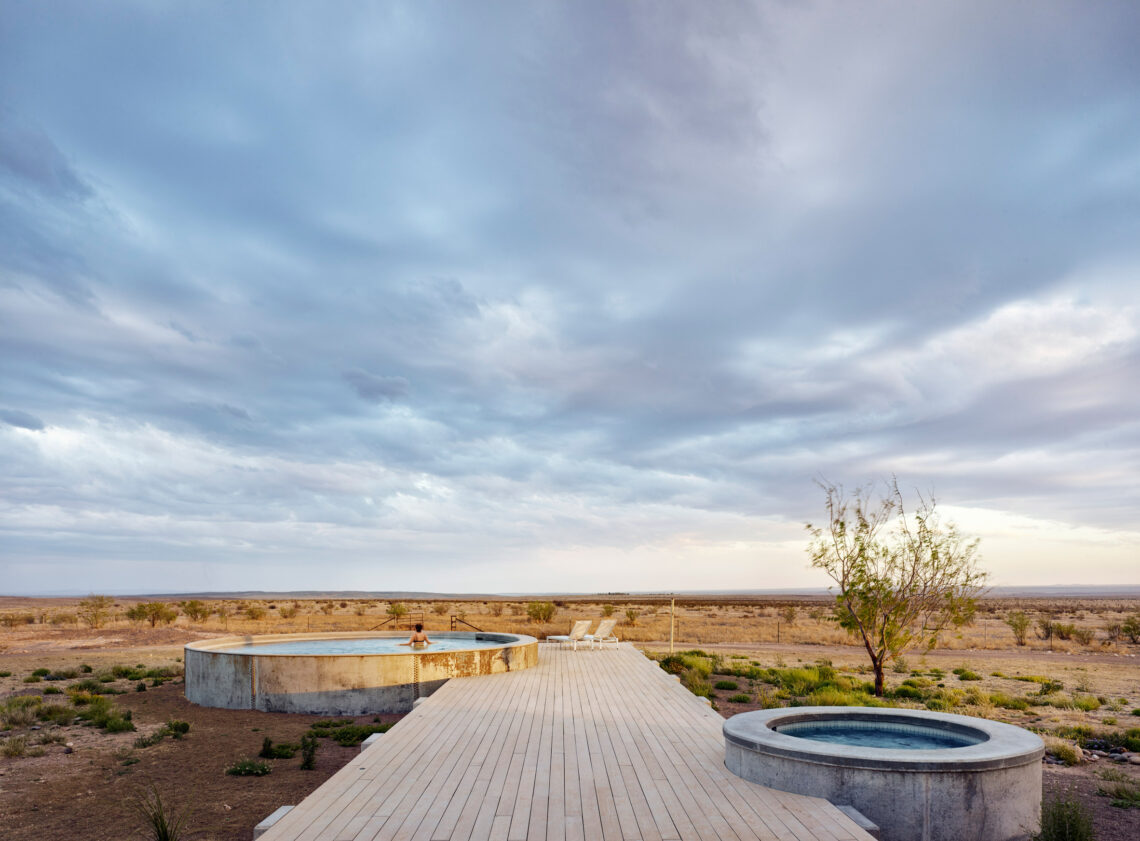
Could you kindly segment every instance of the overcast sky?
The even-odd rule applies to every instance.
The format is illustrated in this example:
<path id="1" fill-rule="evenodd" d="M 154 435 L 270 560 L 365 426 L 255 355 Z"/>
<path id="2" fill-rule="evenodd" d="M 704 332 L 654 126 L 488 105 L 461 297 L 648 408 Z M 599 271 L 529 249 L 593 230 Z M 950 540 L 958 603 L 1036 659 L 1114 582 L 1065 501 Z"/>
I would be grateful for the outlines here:
<path id="1" fill-rule="evenodd" d="M 933 492 L 948 516 L 978 537 L 995 584 L 1138 584 L 1140 572 L 1140 5 L 1073 2 L 774 3 L 708 2 L 111 3 L 43 1 L 0 8 L 0 593 L 338 588 L 522 592 L 804 587 L 827 584 L 808 564 L 804 523 L 822 516 L 818 477 L 852 486 L 896 473 L 903 488 Z"/>

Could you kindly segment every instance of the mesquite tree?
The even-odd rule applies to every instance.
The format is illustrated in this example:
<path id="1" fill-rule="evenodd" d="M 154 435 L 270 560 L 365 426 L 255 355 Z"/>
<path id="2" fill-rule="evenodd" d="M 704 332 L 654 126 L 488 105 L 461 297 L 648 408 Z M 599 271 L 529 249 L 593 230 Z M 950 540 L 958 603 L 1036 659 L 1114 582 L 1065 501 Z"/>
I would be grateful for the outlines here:
<path id="1" fill-rule="evenodd" d="M 821 569 L 836 583 L 836 617 L 840 625 L 862 641 L 871 661 L 875 676 L 875 695 L 884 694 L 884 667 L 911 646 L 934 647 L 942 630 L 970 623 L 986 574 L 977 568 L 977 540 L 964 537 L 953 523 L 941 522 L 934 499 L 920 497 L 914 514 L 908 514 L 896 480 L 892 479 L 883 495 L 877 497 L 869 485 L 849 494 L 840 486 L 819 482 L 826 496 L 827 525 L 820 527 L 806 524 L 811 537 L 808 549 L 814 567 Z"/>

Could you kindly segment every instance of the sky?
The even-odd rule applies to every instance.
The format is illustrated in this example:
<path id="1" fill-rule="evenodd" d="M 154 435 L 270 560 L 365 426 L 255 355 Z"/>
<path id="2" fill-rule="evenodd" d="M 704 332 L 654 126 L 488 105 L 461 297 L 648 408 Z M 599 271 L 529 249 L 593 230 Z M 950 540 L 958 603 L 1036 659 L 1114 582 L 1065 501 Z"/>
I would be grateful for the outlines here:
<path id="1" fill-rule="evenodd" d="M 854 487 L 896 476 L 903 490 L 934 495 L 944 516 L 981 540 L 981 561 L 995 585 L 1140 584 L 1140 5 L 1073 2 L 387 2 L 11 2 L 0 7 L 0 593 L 350 589 L 520 593 L 826 587 L 807 559 L 805 523 L 824 516 L 819 479 Z"/>

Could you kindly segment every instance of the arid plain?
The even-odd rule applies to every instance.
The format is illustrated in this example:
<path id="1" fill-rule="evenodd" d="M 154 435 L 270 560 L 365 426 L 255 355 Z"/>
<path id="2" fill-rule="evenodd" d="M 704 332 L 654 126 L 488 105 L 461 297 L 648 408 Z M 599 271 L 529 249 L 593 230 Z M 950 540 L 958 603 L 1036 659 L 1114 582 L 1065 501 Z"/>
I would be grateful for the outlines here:
<path id="1" fill-rule="evenodd" d="M 828 600 L 808 598 L 682 598 L 637 598 L 616 594 L 589 598 L 389 601 L 351 598 L 112 599 L 94 628 L 78 599 L 0 598 L 0 824 L 11 841 L 56 837 L 78 830 L 91 840 L 130 837 L 140 826 L 136 803 L 155 790 L 176 810 L 189 808 L 187 838 L 246 841 L 257 822 L 283 803 L 295 803 L 348 761 L 356 750 L 351 733 L 338 741 L 319 717 L 207 709 L 186 702 L 180 680 L 183 643 L 222 635 L 389 629 L 422 620 L 429 632 L 457 627 L 545 635 L 565 632 L 571 619 L 618 617 L 618 635 L 659 660 L 670 653 L 670 624 L 676 656 L 665 662 L 694 693 L 707 695 L 724 716 L 765 706 L 805 703 L 879 703 L 868 695 L 869 665 L 861 648 L 831 620 Z M 1046 739 L 1045 794 L 1074 793 L 1092 808 L 1099 839 L 1140 838 L 1140 765 L 1127 761 L 1140 750 L 1140 639 L 1138 599 L 988 599 L 983 600 L 974 623 L 944 636 L 933 651 L 908 651 L 888 674 L 889 703 L 995 718 L 1034 729 Z M 301 755 L 260 760 L 272 773 L 246 776 L 225 773 L 242 760 L 256 760 L 265 739 L 292 746 L 312 732 L 320 736 L 314 770 L 301 770 Z M 356 735 L 399 719 L 395 716 L 355 718 Z M 1024 645 L 1018 645 L 1009 619 L 1025 616 Z M 166 605 L 145 617 L 140 605 Z"/>

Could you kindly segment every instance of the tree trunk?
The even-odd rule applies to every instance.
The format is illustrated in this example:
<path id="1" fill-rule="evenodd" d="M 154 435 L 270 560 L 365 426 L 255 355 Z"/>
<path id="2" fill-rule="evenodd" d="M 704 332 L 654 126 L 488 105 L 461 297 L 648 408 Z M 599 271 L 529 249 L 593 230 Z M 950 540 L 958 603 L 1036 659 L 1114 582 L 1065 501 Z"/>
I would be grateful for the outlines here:
<path id="1" fill-rule="evenodd" d="M 884 674 L 883 663 L 878 660 L 873 660 L 873 667 L 875 675 L 875 688 L 874 693 L 876 697 L 882 697 L 884 694 Z"/>

